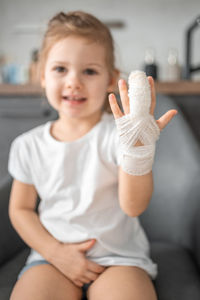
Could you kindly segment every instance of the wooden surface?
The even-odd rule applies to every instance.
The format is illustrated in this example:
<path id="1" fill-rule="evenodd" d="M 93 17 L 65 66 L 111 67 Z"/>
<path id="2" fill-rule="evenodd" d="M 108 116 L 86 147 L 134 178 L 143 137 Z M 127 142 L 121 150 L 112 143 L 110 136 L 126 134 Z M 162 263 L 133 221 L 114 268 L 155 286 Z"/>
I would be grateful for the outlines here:
<path id="1" fill-rule="evenodd" d="M 159 81 L 155 83 L 157 93 L 171 95 L 200 95 L 200 82 L 190 81 L 168 82 L 163 82 Z M 45 95 L 44 91 L 40 86 L 36 85 L 32 85 L 28 84 L 22 85 L 0 84 L 0 96 L 24 96 L 28 95 L 39 96 L 43 96 Z"/>
<path id="2" fill-rule="evenodd" d="M 171 95 L 200 95 L 200 81 L 197 82 L 193 81 L 179 81 L 177 82 L 156 82 L 156 89 L 157 93 Z"/>
<path id="3" fill-rule="evenodd" d="M 38 85 L 34 85 L 28 84 L 20 85 L 4 84 L 0 84 L 0 96 L 24 96 L 28 95 L 39 96 L 44 95 L 44 90 Z"/>

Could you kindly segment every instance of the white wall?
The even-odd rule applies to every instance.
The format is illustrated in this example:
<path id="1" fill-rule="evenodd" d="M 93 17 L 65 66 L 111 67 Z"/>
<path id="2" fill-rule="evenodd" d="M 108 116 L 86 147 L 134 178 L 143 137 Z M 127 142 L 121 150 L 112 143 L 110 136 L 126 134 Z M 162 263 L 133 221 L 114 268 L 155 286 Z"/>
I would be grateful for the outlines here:
<path id="1" fill-rule="evenodd" d="M 118 19 L 124 21 L 126 25 L 125 29 L 112 30 L 116 44 L 118 67 L 124 72 L 128 72 L 133 69 L 141 68 L 144 58 L 145 49 L 152 46 L 156 52 L 156 59 L 160 69 L 160 79 L 165 79 L 166 75 L 165 70 L 169 48 L 175 48 L 178 50 L 180 63 L 184 65 L 184 34 L 187 27 L 200 13 L 200 0 L 99 0 L 101 1 L 90 0 L 0 0 L 0 51 L 8 55 L 10 61 L 16 61 L 17 63 L 28 64 L 30 59 L 30 54 L 32 49 L 40 45 L 42 34 L 40 28 L 44 27 L 50 17 L 61 10 L 66 11 L 79 9 L 92 13 L 104 21 Z M 200 26 L 194 36 L 194 58 L 192 62 L 200 64 Z"/>

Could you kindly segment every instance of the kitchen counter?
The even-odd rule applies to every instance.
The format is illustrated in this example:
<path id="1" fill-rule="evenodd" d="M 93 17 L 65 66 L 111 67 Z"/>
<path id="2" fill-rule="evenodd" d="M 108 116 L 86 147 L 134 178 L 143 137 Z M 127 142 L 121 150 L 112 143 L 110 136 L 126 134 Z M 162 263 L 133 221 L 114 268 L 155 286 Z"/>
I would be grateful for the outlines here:
<path id="1" fill-rule="evenodd" d="M 156 81 L 155 84 L 156 88 L 156 92 L 160 94 L 173 95 L 200 95 L 200 81 L 188 81 L 168 82 Z M 22 85 L 0 84 L 0 96 L 24 96 L 28 95 L 37 96 L 43 96 L 45 95 L 44 90 L 38 85 L 34 85 L 28 84 Z"/>

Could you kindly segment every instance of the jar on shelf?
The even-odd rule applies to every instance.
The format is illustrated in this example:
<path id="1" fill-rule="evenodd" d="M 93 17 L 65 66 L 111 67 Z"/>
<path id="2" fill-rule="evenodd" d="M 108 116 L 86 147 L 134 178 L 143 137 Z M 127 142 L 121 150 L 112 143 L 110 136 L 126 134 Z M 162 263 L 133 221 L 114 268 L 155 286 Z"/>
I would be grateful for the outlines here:
<path id="1" fill-rule="evenodd" d="M 168 52 L 167 63 L 167 75 L 166 77 L 167 81 L 179 81 L 181 78 L 181 68 L 178 61 L 178 51 L 176 49 L 170 48 Z"/>
<path id="2" fill-rule="evenodd" d="M 38 50 L 36 49 L 34 49 L 31 54 L 31 62 L 29 68 L 29 82 L 32 84 L 39 84 L 40 80 L 39 76 L 39 72 L 38 57 Z"/>

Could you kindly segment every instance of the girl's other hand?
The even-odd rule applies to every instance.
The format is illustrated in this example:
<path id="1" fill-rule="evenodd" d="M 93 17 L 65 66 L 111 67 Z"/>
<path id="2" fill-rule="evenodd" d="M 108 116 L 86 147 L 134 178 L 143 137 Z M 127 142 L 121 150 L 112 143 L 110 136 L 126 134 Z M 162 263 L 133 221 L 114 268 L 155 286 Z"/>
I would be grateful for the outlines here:
<path id="1" fill-rule="evenodd" d="M 53 265 L 62 273 L 76 285 L 82 287 L 84 283 L 89 283 L 96 280 L 99 275 L 106 269 L 106 268 L 91 261 L 86 258 L 86 253 L 89 249 L 93 247 L 96 241 L 93 239 L 85 242 L 79 243 L 58 243 L 57 247 L 49 260 L 49 262 Z"/>
<path id="2" fill-rule="evenodd" d="M 109 96 L 109 100 L 111 108 L 113 114 L 115 119 L 122 117 L 125 113 L 125 115 L 130 113 L 130 109 L 128 93 L 128 88 L 125 80 L 121 79 L 120 79 L 118 83 L 119 88 L 119 92 L 122 105 L 122 106 L 124 113 L 121 110 L 117 102 L 117 100 L 114 94 L 112 92 Z M 164 129 L 171 120 L 178 112 L 177 110 L 173 109 L 168 111 L 163 115 L 156 121 L 158 126 L 159 126 L 160 130 Z M 151 101 L 150 114 L 154 115 L 154 111 L 156 106 L 156 96 L 154 82 L 153 78 L 150 76 L 148 76 L 149 83 L 151 88 Z"/>

